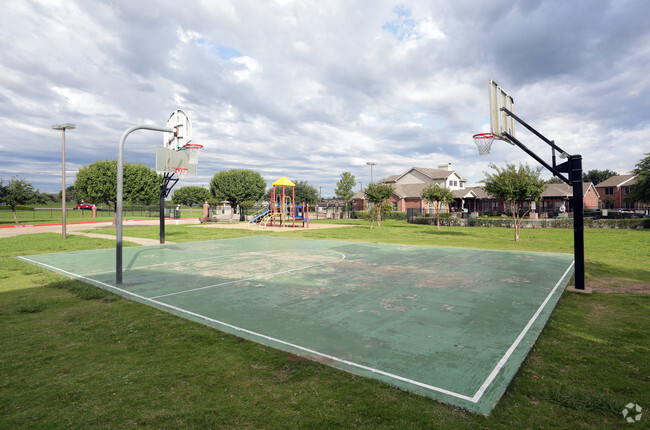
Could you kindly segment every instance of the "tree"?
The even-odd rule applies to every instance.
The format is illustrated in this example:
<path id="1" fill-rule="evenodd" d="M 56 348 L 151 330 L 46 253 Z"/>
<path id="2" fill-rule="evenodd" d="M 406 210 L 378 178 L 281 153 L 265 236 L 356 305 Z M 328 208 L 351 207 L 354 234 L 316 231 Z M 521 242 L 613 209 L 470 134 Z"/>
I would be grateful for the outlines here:
<path id="1" fill-rule="evenodd" d="M 632 172 L 636 177 L 636 184 L 632 185 L 630 189 L 630 193 L 628 196 L 628 200 L 632 202 L 643 202 L 650 203 L 650 153 L 645 153 L 646 157 L 640 160 L 635 166 L 636 167 Z"/>
<path id="2" fill-rule="evenodd" d="M 381 225 L 381 221 L 382 207 L 385 201 L 389 199 L 394 194 L 394 188 L 390 185 L 383 183 L 371 183 L 364 191 L 367 198 L 374 206 L 370 209 L 371 223 L 370 227 L 372 230 L 375 217 L 376 215 L 379 228 Z"/>
<path id="3" fill-rule="evenodd" d="M 598 170 L 594 169 L 589 171 L 585 173 L 583 171 L 583 183 L 594 183 L 594 185 L 598 185 L 611 177 L 619 175 L 617 173 L 608 169 L 604 170 Z"/>
<path id="4" fill-rule="evenodd" d="M 36 203 L 44 203 L 44 195 L 39 191 L 34 189 L 32 185 L 28 183 L 24 180 L 17 177 L 13 177 L 6 186 L 0 180 L 0 202 L 6 204 L 11 207 L 15 224 L 18 225 L 19 223 L 17 219 L 15 207 L 18 206 Z"/>
<path id="5" fill-rule="evenodd" d="M 192 212 L 192 205 L 197 204 L 202 204 L 210 198 L 210 192 L 208 189 L 198 186 L 184 186 L 174 191 L 172 198 L 172 203 L 176 205 L 190 206 L 190 215 Z"/>
<path id="6" fill-rule="evenodd" d="M 448 205 L 454 201 L 454 197 L 452 191 L 447 188 L 442 187 L 438 184 L 432 184 L 424 189 L 422 193 L 422 198 L 434 203 L 434 211 L 436 215 L 436 220 L 437 230 L 440 230 L 439 222 L 440 212 L 442 205 Z"/>
<path id="7" fill-rule="evenodd" d="M 507 163 L 504 168 L 500 168 L 493 164 L 489 166 L 497 172 L 492 174 L 485 172 L 486 178 L 482 181 L 485 185 L 485 192 L 492 195 L 506 204 L 512 213 L 515 230 L 515 241 L 519 242 L 521 220 L 528 212 L 527 210 L 520 218 L 518 208 L 520 203 L 527 201 L 533 201 L 537 203 L 542 200 L 542 194 L 545 189 L 545 181 L 539 177 L 542 168 L 532 169 L 527 165 L 523 166 L 520 164 L 518 170 L 514 164 Z"/>
<path id="8" fill-rule="evenodd" d="M 311 206 L 315 205 L 319 200 L 319 191 L 314 187 L 308 184 L 308 182 L 303 180 L 299 181 L 294 180 L 295 188 L 295 200 L 297 205 L 303 202 Z"/>
<path id="9" fill-rule="evenodd" d="M 117 198 L 117 160 L 102 160 L 83 167 L 79 170 L 74 185 L 76 199 L 95 204 L 106 204 L 115 211 Z M 152 205 L 159 201 L 160 195 L 160 184 L 162 180 L 161 176 L 144 164 L 125 163 L 123 167 L 123 200 L 132 204 Z"/>
<path id="10" fill-rule="evenodd" d="M 266 187 L 266 183 L 259 173 L 248 169 L 232 169 L 228 171 L 222 171 L 215 174 L 211 180 L 210 185 L 210 192 L 213 197 L 221 201 L 228 201 L 233 209 L 237 208 L 241 202 L 248 200 L 256 201 L 263 197 Z"/>
<path id="11" fill-rule="evenodd" d="M 74 185 L 69 185 L 71 186 L 66 187 L 66 201 L 70 202 L 75 201 L 79 202 L 76 198 L 75 190 Z M 61 201 L 62 197 L 62 191 L 59 191 L 58 196 L 58 201 Z"/>
<path id="12" fill-rule="evenodd" d="M 546 181 L 546 184 L 564 184 L 565 182 L 561 179 L 555 176 L 550 179 Z"/>
<path id="13" fill-rule="evenodd" d="M 337 197 L 346 201 L 346 211 L 350 200 L 354 194 L 353 189 L 356 184 L 355 176 L 348 172 L 341 173 L 341 178 L 336 185 L 335 194 Z"/>

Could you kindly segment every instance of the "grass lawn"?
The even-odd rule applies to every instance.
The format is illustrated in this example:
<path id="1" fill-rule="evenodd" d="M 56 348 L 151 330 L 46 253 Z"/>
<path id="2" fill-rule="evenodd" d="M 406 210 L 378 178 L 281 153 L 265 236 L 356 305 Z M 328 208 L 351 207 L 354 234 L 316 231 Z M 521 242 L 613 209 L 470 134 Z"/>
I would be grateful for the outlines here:
<path id="1" fill-rule="evenodd" d="M 566 291 L 547 326 L 507 392 L 489 417 L 477 415 L 377 382 L 242 339 L 119 297 L 17 260 L 14 256 L 115 246 L 113 241 L 75 236 L 62 240 L 58 234 L 29 235 L 0 239 L 0 345 L 0 428 L 398 428 L 648 428 L 649 413 L 634 425 L 627 424 L 620 413 L 629 401 L 650 410 L 650 293 L 650 233 L 645 230 L 585 230 L 587 284 L 610 293 L 594 292 L 590 296 Z M 178 226 L 166 226 L 166 239 L 177 242 L 225 238 L 259 234 L 434 246 L 448 246 L 572 253 L 572 231 L 555 229 L 523 230 L 521 243 L 513 243 L 513 230 L 498 228 L 441 228 L 386 221 L 380 229 L 370 230 L 363 221 L 361 227 L 289 232 L 256 231 Z M 157 227 L 125 227 L 124 235 L 157 238 Z M 631 285 L 646 294 L 625 292 Z"/>

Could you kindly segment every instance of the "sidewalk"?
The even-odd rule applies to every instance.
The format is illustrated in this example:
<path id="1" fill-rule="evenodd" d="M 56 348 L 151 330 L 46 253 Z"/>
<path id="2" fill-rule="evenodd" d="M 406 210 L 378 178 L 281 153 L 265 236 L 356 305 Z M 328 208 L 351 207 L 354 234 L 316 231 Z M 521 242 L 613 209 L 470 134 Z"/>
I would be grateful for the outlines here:
<path id="1" fill-rule="evenodd" d="M 0 228 L 0 238 L 16 236 L 24 234 L 49 233 L 62 233 L 62 224 L 33 225 L 5 226 Z M 109 239 L 115 240 L 115 236 L 98 233 L 85 233 L 80 230 L 112 228 L 112 221 L 96 222 L 66 224 L 66 233 L 70 235 L 81 235 L 89 237 Z M 123 221 L 123 227 L 136 226 L 142 226 L 159 225 L 159 219 L 153 220 L 127 220 Z M 133 242 L 142 245 L 156 245 L 160 243 L 158 239 L 149 239 L 123 236 L 123 241 Z M 187 218 L 178 220 L 178 224 L 200 224 L 197 218 Z M 166 219 L 165 225 L 176 225 L 176 220 L 170 219 Z M 167 240 L 166 243 L 172 243 Z"/>

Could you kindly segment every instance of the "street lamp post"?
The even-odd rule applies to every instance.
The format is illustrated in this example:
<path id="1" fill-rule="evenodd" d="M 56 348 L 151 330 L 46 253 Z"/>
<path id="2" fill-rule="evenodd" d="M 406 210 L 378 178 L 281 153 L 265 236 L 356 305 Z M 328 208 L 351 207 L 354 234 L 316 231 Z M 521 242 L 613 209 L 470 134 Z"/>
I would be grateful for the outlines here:
<path id="1" fill-rule="evenodd" d="M 376 162 L 367 162 L 366 164 L 370 166 L 371 168 L 371 184 L 374 183 L 373 174 L 373 166 L 377 164 Z"/>
<path id="2" fill-rule="evenodd" d="M 52 125 L 52 129 L 58 130 L 62 130 L 62 238 L 65 239 L 66 237 L 66 196 L 65 173 L 65 129 L 76 129 L 76 125 L 69 123 L 59 125 Z"/>

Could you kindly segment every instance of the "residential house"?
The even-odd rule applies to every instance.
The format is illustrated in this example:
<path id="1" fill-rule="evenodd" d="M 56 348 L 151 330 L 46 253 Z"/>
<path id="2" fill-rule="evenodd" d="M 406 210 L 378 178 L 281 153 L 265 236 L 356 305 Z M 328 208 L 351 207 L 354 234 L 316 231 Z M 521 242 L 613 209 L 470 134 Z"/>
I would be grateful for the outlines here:
<path id="1" fill-rule="evenodd" d="M 542 196 L 542 201 L 531 211 L 531 202 L 521 202 L 518 209 L 521 213 L 530 212 L 536 213 L 543 217 L 548 216 L 552 217 L 557 216 L 560 212 L 560 208 L 564 206 L 565 212 L 569 213 L 573 212 L 573 187 L 566 184 L 562 183 L 560 184 L 547 184 Z M 493 196 L 488 196 L 481 187 L 472 188 L 479 197 L 480 203 L 477 211 L 481 214 L 486 213 L 503 213 L 509 211 L 505 206 L 504 202 L 498 200 Z M 593 183 L 583 183 L 583 209 L 588 210 L 598 209 L 599 195 Z"/>
<path id="2" fill-rule="evenodd" d="M 630 187 L 636 183 L 636 175 L 616 175 L 596 185 L 596 189 L 600 195 L 600 199 L 603 209 L 610 209 L 643 210 L 647 204 L 639 202 L 635 204 L 626 200 L 630 192 Z"/>
<path id="3" fill-rule="evenodd" d="M 479 214 L 502 214 L 509 211 L 504 202 L 497 199 L 493 196 L 488 195 L 482 187 L 466 187 L 467 180 L 456 171 L 452 169 L 451 163 L 438 165 L 438 169 L 412 167 L 403 174 L 390 176 L 383 181 L 394 186 L 394 193 L 388 201 L 392 204 L 394 211 L 406 211 L 410 209 L 423 213 L 433 213 L 433 204 L 421 198 L 424 188 L 432 184 L 438 184 L 451 190 L 455 198 L 454 203 L 447 208 L 442 208 L 442 212 L 475 212 Z M 560 182 L 560 184 L 547 184 L 546 188 L 542 195 L 542 201 L 531 210 L 531 202 L 524 202 L 520 203 L 519 211 L 536 213 L 543 217 L 553 217 L 561 213 L 560 209 L 563 205 L 566 213 L 573 212 L 573 187 Z M 588 210 L 599 208 L 600 195 L 593 183 L 583 183 L 583 209 Z M 363 192 L 359 191 L 352 198 L 354 210 L 362 210 L 367 209 L 368 203 Z"/>
<path id="4" fill-rule="evenodd" d="M 433 203 L 422 199 L 421 195 L 424 189 L 434 183 L 447 188 L 454 194 L 455 200 L 451 207 L 442 209 L 446 211 L 464 211 L 475 212 L 478 195 L 473 190 L 466 187 L 467 180 L 456 171 L 452 169 L 451 163 L 440 164 L 437 169 L 413 167 L 402 174 L 390 176 L 384 180 L 384 183 L 392 185 L 394 189 L 394 193 L 389 200 L 395 211 L 405 211 L 412 209 L 421 212 L 433 212 Z M 352 199 L 355 211 L 367 209 L 367 201 L 362 191 L 354 195 Z"/>

